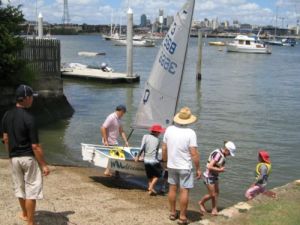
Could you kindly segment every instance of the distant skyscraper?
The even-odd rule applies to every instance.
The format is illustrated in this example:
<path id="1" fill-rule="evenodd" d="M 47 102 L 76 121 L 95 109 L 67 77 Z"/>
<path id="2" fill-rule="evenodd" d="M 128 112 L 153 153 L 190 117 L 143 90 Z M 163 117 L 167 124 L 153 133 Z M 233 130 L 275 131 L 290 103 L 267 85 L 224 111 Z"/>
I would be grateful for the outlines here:
<path id="1" fill-rule="evenodd" d="M 163 18 L 163 26 L 167 26 L 167 18 Z"/>
<path id="2" fill-rule="evenodd" d="M 163 13 L 163 9 L 159 9 L 159 15 L 158 20 L 160 24 L 161 28 L 161 32 L 162 32 L 162 28 L 164 21 Z"/>
<path id="3" fill-rule="evenodd" d="M 233 22 L 233 26 L 236 28 L 239 28 L 240 26 L 239 21 L 238 20 L 234 20 Z"/>
<path id="4" fill-rule="evenodd" d="M 163 9 L 159 9 L 159 16 L 164 16 L 164 12 Z"/>
<path id="5" fill-rule="evenodd" d="M 141 21 L 140 26 L 142 27 L 146 27 L 147 25 L 147 18 L 145 14 L 142 14 L 141 17 Z"/>
<path id="6" fill-rule="evenodd" d="M 172 16 L 167 16 L 167 25 L 166 23 L 167 27 L 170 27 L 172 24 L 174 20 L 174 17 Z"/>
<path id="7" fill-rule="evenodd" d="M 227 29 L 228 28 L 230 24 L 229 25 L 229 21 L 225 21 L 224 23 L 224 27 Z"/>
<path id="8" fill-rule="evenodd" d="M 218 29 L 219 26 L 218 19 L 217 17 L 216 20 L 212 20 L 212 29 L 214 30 Z"/>
<path id="9" fill-rule="evenodd" d="M 147 19 L 146 26 L 151 26 L 151 20 L 149 19 Z"/>

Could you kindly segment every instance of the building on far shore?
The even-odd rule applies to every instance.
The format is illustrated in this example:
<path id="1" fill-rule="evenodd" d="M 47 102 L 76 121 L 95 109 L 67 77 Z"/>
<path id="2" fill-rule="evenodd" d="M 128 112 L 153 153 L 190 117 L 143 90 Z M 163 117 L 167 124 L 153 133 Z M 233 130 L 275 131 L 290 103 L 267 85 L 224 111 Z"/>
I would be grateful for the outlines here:
<path id="1" fill-rule="evenodd" d="M 238 33 L 243 33 L 248 34 L 252 33 L 257 34 L 260 28 L 262 28 L 261 36 L 262 35 L 267 37 L 275 35 L 282 36 L 300 36 L 300 26 L 298 20 L 297 25 L 291 25 L 286 28 L 275 27 L 270 25 L 264 26 L 253 25 L 246 23 L 241 23 L 237 20 L 233 20 L 231 24 L 228 20 L 222 21 L 217 18 L 212 19 L 204 18 L 204 20 L 198 21 L 193 21 L 192 28 L 192 35 L 197 36 L 197 30 L 200 29 L 206 35 L 226 34 L 231 34 L 223 36 L 231 36 Z M 43 25 L 45 34 L 57 35 L 58 34 L 65 34 L 98 33 L 108 34 L 110 31 L 110 24 L 106 25 L 96 24 L 98 25 L 85 24 L 51 24 L 45 21 L 44 20 Z M 134 31 L 137 33 L 144 33 L 153 32 L 166 33 L 173 22 L 174 18 L 173 16 L 168 16 L 164 17 L 164 11 L 160 9 L 156 18 L 155 17 L 152 23 L 149 18 L 147 18 L 146 14 L 142 14 L 140 18 L 140 22 L 138 25 L 134 25 Z M 22 29 L 22 35 L 37 35 L 36 21 L 26 21 L 20 25 Z M 121 33 L 126 34 L 126 25 L 121 25 L 121 29 Z M 120 27 L 118 24 L 115 24 L 116 27 Z"/>

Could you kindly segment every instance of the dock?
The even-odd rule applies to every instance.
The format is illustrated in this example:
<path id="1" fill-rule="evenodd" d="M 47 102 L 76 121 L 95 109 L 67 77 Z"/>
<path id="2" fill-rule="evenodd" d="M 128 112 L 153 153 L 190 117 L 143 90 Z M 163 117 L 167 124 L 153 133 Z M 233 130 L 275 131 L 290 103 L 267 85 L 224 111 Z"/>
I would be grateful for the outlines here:
<path id="1" fill-rule="evenodd" d="M 65 79 L 65 78 L 69 78 L 85 80 L 96 80 L 105 83 L 135 83 L 140 81 L 140 76 L 136 74 L 132 76 L 126 76 L 128 75 L 124 73 L 114 72 L 107 72 L 100 70 L 102 69 L 84 68 L 65 68 L 61 70 L 61 77 Z"/>

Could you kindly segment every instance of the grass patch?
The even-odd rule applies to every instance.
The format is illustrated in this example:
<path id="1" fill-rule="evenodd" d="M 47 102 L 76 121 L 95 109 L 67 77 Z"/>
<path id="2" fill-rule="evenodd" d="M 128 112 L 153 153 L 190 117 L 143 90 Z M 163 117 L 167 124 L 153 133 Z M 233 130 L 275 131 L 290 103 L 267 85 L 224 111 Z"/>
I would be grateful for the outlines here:
<path id="1" fill-rule="evenodd" d="M 227 224 L 242 225 L 296 225 L 300 224 L 300 186 L 294 186 L 287 189 L 281 190 L 278 193 L 278 199 L 272 199 L 265 197 L 261 198 L 260 202 L 256 202 L 253 208 L 248 212 L 228 220 L 222 220 L 217 219 L 216 224 L 229 225 Z"/>

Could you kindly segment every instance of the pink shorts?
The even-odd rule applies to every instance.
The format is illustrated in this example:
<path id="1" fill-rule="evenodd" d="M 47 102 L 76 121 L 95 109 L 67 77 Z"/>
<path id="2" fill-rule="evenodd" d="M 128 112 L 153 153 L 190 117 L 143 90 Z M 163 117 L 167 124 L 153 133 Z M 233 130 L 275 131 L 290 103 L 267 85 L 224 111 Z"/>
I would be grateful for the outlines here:
<path id="1" fill-rule="evenodd" d="M 265 192 L 265 188 L 264 187 L 259 185 L 254 185 L 256 186 L 251 187 L 246 191 L 245 196 L 247 199 L 251 199 L 258 195 L 259 194 Z"/>

